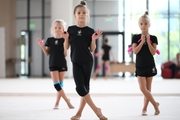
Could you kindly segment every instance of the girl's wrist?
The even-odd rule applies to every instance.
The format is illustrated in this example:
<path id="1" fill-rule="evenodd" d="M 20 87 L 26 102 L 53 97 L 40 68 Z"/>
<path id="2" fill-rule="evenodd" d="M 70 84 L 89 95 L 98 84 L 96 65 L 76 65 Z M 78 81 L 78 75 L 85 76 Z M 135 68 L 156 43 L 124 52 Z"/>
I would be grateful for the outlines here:
<path id="1" fill-rule="evenodd" d="M 92 39 L 93 42 L 97 41 L 95 40 L 97 39 Z"/>
<path id="2" fill-rule="evenodd" d="M 68 38 L 64 38 L 65 41 L 68 41 Z"/>

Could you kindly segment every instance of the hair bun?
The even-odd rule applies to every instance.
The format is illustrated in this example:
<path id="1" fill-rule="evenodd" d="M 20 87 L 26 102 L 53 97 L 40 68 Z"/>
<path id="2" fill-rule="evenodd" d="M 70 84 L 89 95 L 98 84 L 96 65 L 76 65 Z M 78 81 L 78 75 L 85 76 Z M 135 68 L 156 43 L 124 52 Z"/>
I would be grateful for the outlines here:
<path id="1" fill-rule="evenodd" d="M 145 13 L 145 15 L 148 15 L 149 14 L 147 10 Z"/>
<path id="2" fill-rule="evenodd" d="M 82 5 L 86 5 L 86 2 L 84 0 L 79 3 Z"/>

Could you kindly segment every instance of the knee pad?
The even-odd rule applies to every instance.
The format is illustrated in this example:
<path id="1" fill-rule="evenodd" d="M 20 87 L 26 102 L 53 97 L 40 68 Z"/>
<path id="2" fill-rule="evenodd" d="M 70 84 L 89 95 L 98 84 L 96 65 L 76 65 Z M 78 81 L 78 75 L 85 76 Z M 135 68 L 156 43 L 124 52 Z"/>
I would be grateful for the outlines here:
<path id="1" fill-rule="evenodd" d="M 61 87 L 62 89 L 64 85 L 63 81 L 62 81 L 59 82 Z"/>
<path id="2" fill-rule="evenodd" d="M 96 70 L 97 68 L 98 70 L 102 67 L 98 66 L 97 66 Z"/>
<path id="3" fill-rule="evenodd" d="M 77 85 L 76 90 L 79 95 L 83 97 L 84 96 L 89 93 L 89 89 L 88 91 L 84 86 L 78 86 Z"/>
<path id="4" fill-rule="evenodd" d="M 59 82 L 54 82 L 54 86 L 57 91 L 60 91 L 62 89 Z"/>
<path id="5" fill-rule="evenodd" d="M 108 66 L 105 66 L 105 70 L 107 71 L 108 70 Z"/>

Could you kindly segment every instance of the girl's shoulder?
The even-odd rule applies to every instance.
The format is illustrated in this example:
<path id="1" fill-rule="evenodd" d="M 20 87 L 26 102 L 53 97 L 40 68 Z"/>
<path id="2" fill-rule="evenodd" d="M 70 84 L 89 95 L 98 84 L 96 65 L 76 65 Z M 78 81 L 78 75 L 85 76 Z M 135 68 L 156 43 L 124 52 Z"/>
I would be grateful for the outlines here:
<path id="1" fill-rule="evenodd" d="M 150 35 L 151 38 L 153 38 L 157 39 L 158 38 L 154 35 Z"/>
<path id="2" fill-rule="evenodd" d="M 133 33 L 132 38 L 141 38 L 141 34 L 134 34 Z"/>
<path id="3" fill-rule="evenodd" d="M 74 25 L 70 26 L 69 26 L 67 30 L 68 31 L 70 31 L 76 29 L 78 28 Z"/>
<path id="4" fill-rule="evenodd" d="M 138 40 L 141 38 L 141 34 L 134 34 L 132 38 Z"/>
<path id="5" fill-rule="evenodd" d="M 53 37 L 48 37 L 47 40 L 52 40 L 56 38 Z"/>
<path id="6" fill-rule="evenodd" d="M 54 37 L 48 37 L 45 42 L 45 46 L 48 46 L 53 42 L 54 38 Z"/>
<path id="7" fill-rule="evenodd" d="M 95 31 L 94 30 L 94 29 L 88 26 L 86 26 L 87 29 Z"/>

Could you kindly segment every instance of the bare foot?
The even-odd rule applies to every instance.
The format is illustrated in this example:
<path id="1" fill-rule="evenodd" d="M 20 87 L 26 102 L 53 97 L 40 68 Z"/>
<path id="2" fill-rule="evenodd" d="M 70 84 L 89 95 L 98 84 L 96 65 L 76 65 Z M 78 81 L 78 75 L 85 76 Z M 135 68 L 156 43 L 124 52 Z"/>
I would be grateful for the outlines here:
<path id="1" fill-rule="evenodd" d="M 74 109 L 74 106 L 72 104 L 68 104 L 68 106 L 70 109 Z"/>
<path id="2" fill-rule="evenodd" d="M 80 116 L 76 116 L 76 115 L 72 117 L 71 116 L 71 120 L 80 120 Z"/>
<path id="3" fill-rule="evenodd" d="M 70 99 L 68 99 L 69 102 L 67 103 L 69 108 L 72 109 L 74 109 L 74 107 L 70 102 Z"/>
<path id="4" fill-rule="evenodd" d="M 99 108 L 97 108 L 97 115 L 99 118 L 99 120 L 108 120 L 108 118 L 107 118 L 103 115 L 102 114 L 101 109 Z"/>
<path id="5" fill-rule="evenodd" d="M 147 116 L 147 112 L 146 114 L 147 111 L 146 110 L 142 110 L 142 116 Z"/>
<path id="6" fill-rule="evenodd" d="M 155 111 L 154 115 L 159 115 L 160 113 L 159 108 Z M 157 102 L 157 106 L 158 108 L 160 104 Z"/>
<path id="7" fill-rule="evenodd" d="M 106 117 L 102 115 L 103 116 L 99 117 L 99 120 L 108 120 L 108 118 L 106 118 Z"/>
<path id="8" fill-rule="evenodd" d="M 59 105 L 55 105 L 53 109 L 55 110 L 59 109 Z"/>

